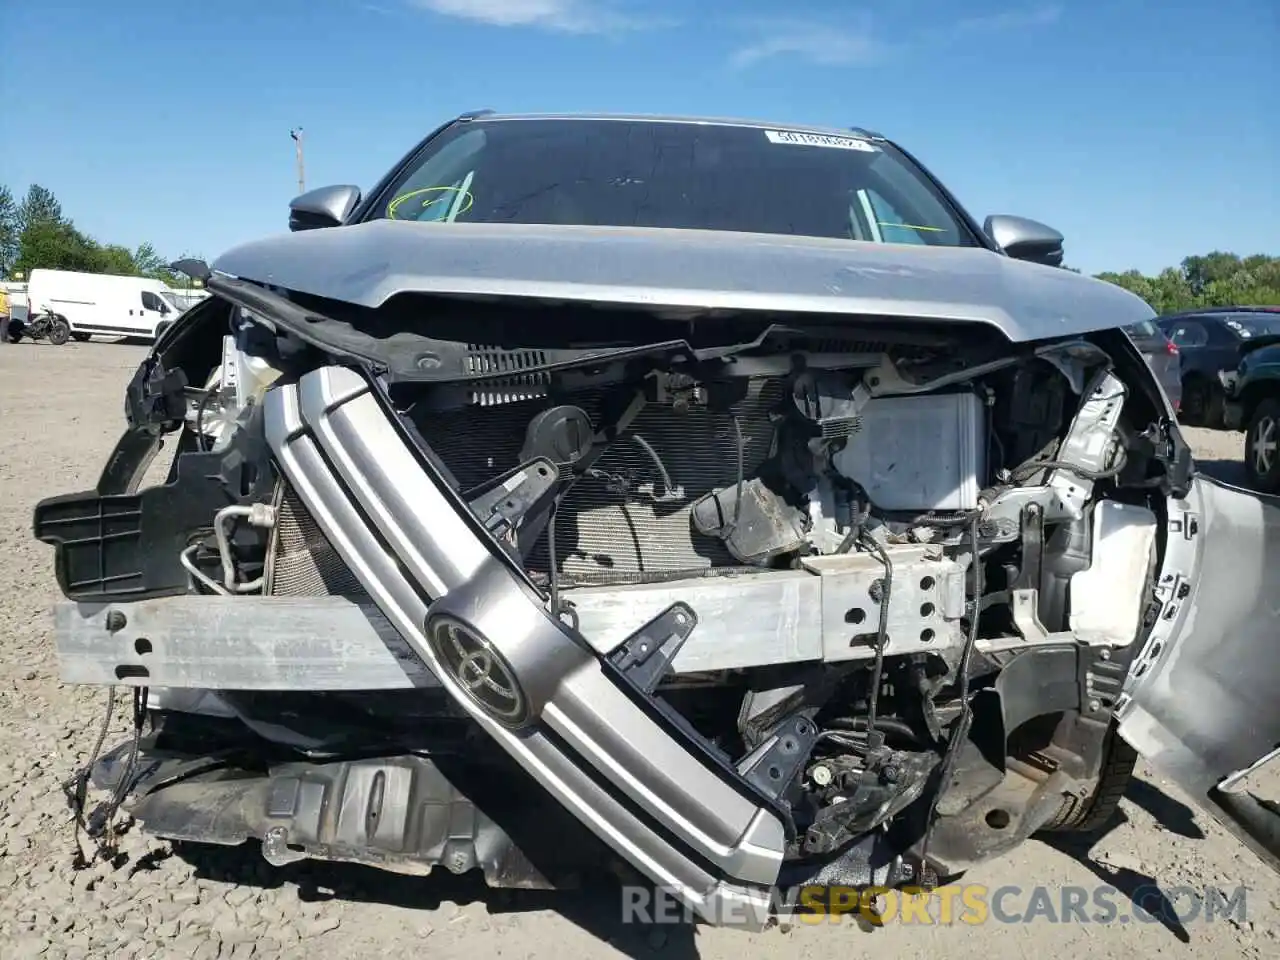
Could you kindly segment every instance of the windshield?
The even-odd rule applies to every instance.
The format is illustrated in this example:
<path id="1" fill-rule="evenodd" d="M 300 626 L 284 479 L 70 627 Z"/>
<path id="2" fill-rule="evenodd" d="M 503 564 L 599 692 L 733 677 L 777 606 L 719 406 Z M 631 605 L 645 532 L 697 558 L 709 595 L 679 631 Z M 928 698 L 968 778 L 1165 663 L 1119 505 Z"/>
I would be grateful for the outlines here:
<path id="1" fill-rule="evenodd" d="M 394 185 L 373 217 L 422 222 L 477 222 L 699 229 L 834 238 L 871 242 L 958 246 L 981 245 L 925 176 L 894 146 L 851 136 L 797 133 L 760 127 L 680 122 L 573 119 L 511 119 L 457 123 L 431 142 L 426 153 Z"/>
<path id="2" fill-rule="evenodd" d="M 181 312 L 185 307 L 176 299 L 174 295 L 166 293 L 162 293 L 158 295 L 172 308 L 177 312 Z"/>

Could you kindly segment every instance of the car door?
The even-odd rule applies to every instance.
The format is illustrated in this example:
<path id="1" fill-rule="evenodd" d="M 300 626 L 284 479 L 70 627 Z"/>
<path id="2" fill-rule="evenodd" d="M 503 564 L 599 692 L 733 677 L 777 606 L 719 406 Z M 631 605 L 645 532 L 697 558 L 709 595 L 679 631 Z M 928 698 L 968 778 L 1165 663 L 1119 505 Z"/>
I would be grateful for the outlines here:
<path id="1" fill-rule="evenodd" d="M 1177 346 L 1185 362 L 1190 359 L 1193 363 L 1200 353 L 1209 347 L 1210 341 L 1209 334 L 1204 324 L 1190 320 L 1184 320 L 1161 328 L 1172 344 Z"/>
<path id="2" fill-rule="evenodd" d="M 1181 398 L 1181 388 L 1180 355 L 1178 349 L 1154 321 L 1143 321 L 1124 328 L 1126 333 L 1137 347 L 1176 409 Z"/>
<path id="3" fill-rule="evenodd" d="M 1158 612 L 1151 633 L 1133 662 L 1117 710 L 1120 735 L 1185 792 L 1193 802 L 1224 825 L 1275 870 L 1280 871 L 1280 741 L 1280 498 L 1255 494 L 1197 475 L 1186 500 L 1170 499 L 1165 559 L 1157 581 Z M 1269 778 L 1264 797 L 1248 781 Z"/>
<path id="4" fill-rule="evenodd" d="M 1240 335 L 1221 320 L 1207 325 L 1208 344 L 1205 351 L 1206 361 L 1204 365 L 1206 372 L 1212 375 L 1217 383 L 1221 382 L 1220 373 L 1224 371 L 1235 371 L 1240 358 L 1240 346 L 1244 341 Z"/>
<path id="5" fill-rule="evenodd" d="M 169 309 L 160 296 L 152 291 L 142 291 L 140 295 L 141 306 L 137 314 L 137 320 L 139 331 L 148 334 L 152 334 L 160 322 L 165 319 Z"/>

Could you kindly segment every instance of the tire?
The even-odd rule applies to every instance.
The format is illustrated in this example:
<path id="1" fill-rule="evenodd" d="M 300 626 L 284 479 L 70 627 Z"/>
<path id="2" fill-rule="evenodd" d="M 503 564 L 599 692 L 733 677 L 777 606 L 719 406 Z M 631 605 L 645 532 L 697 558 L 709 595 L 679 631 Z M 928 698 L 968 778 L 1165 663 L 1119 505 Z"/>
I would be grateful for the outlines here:
<path id="1" fill-rule="evenodd" d="M 1091 794 L 1085 797 L 1066 797 L 1061 808 L 1042 829 L 1049 832 L 1091 833 L 1105 826 L 1115 814 L 1131 780 L 1138 754 L 1113 728 L 1108 734 L 1102 769 L 1097 786 Z"/>
<path id="2" fill-rule="evenodd" d="M 1249 422 L 1245 438 L 1244 459 L 1246 474 L 1253 488 L 1263 493 L 1280 493 L 1280 398 L 1271 397 L 1264 400 L 1255 408 Z"/>
<path id="3" fill-rule="evenodd" d="M 1225 419 L 1226 397 L 1224 389 L 1218 384 L 1210 384 L 1208 395 L 1208 401 L 1205 407 L 1205 413 L 1203 426 L 1217 430 L 1225 430 Z"/>
<path id="4" fill-rule="evenodd" d="M 71 337 L 77 342 L 81 343 L 88 342 L 91 338 L 91 334 L 76 331 L 78 332 L 72 332 Z"/>
<path id="5" fill-rule="evenodd" d="M 1209 426 L 1206 420 L 1210 403 L 1210 384 L 1196 375 L 1183 380 L 1179 421 L 1188 426 Z"/>
<path id="6" fill-rule="evenodd" d="M 60 317 L 55 317 L 50 324 L 47 336 L 50 343 L 56 346 L 60 346 L 66 344 L 70 338 L 71 334 L 70 328 L 68 322 L 64 319 Z"/>

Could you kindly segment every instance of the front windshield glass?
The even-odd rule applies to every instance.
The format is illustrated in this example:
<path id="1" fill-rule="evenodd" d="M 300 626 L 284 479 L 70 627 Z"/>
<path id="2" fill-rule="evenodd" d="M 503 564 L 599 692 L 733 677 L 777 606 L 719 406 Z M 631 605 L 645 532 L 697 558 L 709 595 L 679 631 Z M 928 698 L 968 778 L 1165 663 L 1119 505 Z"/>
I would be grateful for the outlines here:
<path id="1" fill-rule="evenodd" d="M 171 294 L 159 294 L 160 297 L 173 309 L 177 312 L 181 312 L 185 307 Z"/>
<path id="2" fill-rule="evenodd" d="M 457 123 L 434 140 L 423 157 L 397 181 L 373 217 L 421 222 L 511 223 L 695 229 L 776 234 L 957 247 L 981 245 L 928 180 L 901 152 L 888 144 L 850 136 L 798 133 L 753 126 L 636 120 L 510 119 Z"/>

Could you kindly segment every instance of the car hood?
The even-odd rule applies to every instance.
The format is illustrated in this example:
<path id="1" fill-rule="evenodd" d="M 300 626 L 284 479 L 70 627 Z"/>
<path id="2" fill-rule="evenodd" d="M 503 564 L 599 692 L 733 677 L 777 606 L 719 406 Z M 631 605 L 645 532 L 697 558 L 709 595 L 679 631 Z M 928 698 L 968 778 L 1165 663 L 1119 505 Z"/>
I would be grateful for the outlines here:
<path id="1" fill-rule="evenodd" d="M 1238 353 L 1240 357 L 1250 356 L 1252 361 L 1254 356 L 1261 351 L 1267 351 L 1261 355 L 1264 362 L 1274 362 L 1280 358 L 1280 334 L 1265 334 L 1242 341 L 1238 349 Z"/>
<path id="2" fill-rule="evenodd" d="M 362 224 L 274 236 L 233 248 L 212 264 L 215 273 L 375 309 L 401 292 L 464 296 L 517 296 L 559 301 L 603 302 L 680 310 L 759 310 L 981 322 L 996 326 L 1012 341 L 1031 341 L 1138 323 L 1155 315 L 1144 301 L 1119 287 L 1066 270 L 1018 261 L 985 249 L 934 247 L 715 231 L 521 224 L 429 224 L 380 220 Z"/>

